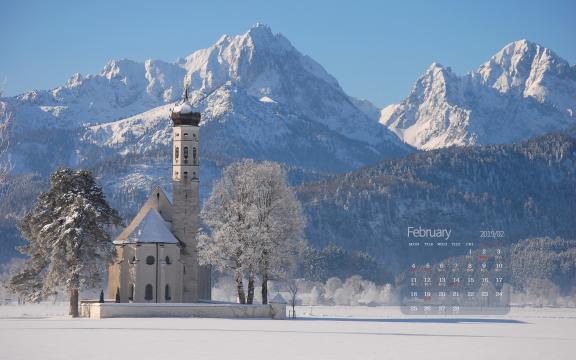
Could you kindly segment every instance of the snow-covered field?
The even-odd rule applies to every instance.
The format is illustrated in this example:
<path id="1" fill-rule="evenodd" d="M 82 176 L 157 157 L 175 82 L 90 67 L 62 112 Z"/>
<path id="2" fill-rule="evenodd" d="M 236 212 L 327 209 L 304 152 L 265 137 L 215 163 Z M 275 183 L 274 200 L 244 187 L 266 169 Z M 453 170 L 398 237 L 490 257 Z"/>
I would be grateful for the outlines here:
<path id="1" fill-rule="evenodd" d="M 468 316 L 454 317 L 411 317 L 402 315 L 397 307 L 352 307 L 304 306 L 296 308 L 301 318 L 294 321 L 185 318 L 111 319 L 96 320 L 67 318 L 65 304 L 21 305 L 0 306 L 0 359 L 18 360 L 51 359 L 171 359 L 322 359 L 523 359 L 574 359 L 576 346 L 576 309 L 553 309 L 515 308 L 509 315 L 489 317 Z"/>

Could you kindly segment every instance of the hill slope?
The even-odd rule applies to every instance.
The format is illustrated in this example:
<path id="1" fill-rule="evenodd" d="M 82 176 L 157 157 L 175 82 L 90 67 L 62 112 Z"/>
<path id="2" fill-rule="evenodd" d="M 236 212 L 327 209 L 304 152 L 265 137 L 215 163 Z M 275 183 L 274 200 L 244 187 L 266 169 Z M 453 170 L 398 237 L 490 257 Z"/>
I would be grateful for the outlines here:
<path id="1" fill-rule="evenodd" d="M 328 180 L 302 185 L 298 191 L 309 219 L 307 235 L 312 243 L 319 246 L 332 243 L 352 249 L 365 251 L 378 258 L 393 270 L 405 265 L 402 255 L 408 226 L 428 228 L 451 228 L 460 239 L 477 239 L 480 230 L 505 230 L 508 243 L 535 236 L 559 236 L 570 239 L 576 238 L 576 229 L 574 225 L 576 190 L 576 138 L 566 134 L 551 134 L 518 144 L 439 149 L 391 160 Z"/>

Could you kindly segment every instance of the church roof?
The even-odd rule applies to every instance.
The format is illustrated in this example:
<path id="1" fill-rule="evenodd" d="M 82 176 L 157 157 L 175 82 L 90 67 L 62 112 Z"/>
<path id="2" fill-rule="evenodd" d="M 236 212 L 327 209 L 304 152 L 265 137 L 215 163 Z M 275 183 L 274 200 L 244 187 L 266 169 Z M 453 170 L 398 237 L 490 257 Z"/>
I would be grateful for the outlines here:
<path id="1" fill-rule="evenodd" d="M 118 244 L 133 243 L 179 243 L 170 230 L 169 225 L 154 208 L 149 208 L 146 214 L 142 219 L 126 237 L 124 240 L 117 240 L 114 242 Z"/>
<path id="2" fill-rule="evenodd" d="M 136 228 L 144 221 L 144 219 L 148 214 L 150 209 L 154 209 L 169 231 L 170 227 L 170 223 L 172 219 L 172 204 L 166 195 L 159 186 L 158 186 L 153 189 L 148 198 L 132 221 L 122 232 L 113 243 L 120 244 L 133 242 L 127 239 L 134 233 Z"/>

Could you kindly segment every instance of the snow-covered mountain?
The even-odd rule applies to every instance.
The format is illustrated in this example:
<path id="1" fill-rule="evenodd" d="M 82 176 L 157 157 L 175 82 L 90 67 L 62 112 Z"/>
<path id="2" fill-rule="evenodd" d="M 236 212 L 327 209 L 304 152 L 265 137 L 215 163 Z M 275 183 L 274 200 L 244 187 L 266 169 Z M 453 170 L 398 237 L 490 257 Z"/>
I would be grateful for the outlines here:
<path id="1" fill-rule="evenodd" d="M 374 119 L 368 103 L 355 100 L 344 93 L 337 81 L 312 59 L 302 54 L 281 34 L 273 34 L 269 27 L 258 23 L 245 34 L 234 36 L 224 35 L 211 47 L 197 51 L 173 63 L 151 60 L 141 63 L 128 60 L 110 61 L 98 75 L 83 76 L 76 74 L 64 85 L 48 91 L 35 91 L 15 97 L 0 99 L 0 115 L 14 113 L 12 157 L 19 170 L 28 171 L 30 148 L 46 148 L 66 141 L 39 143 L 29 135 L 49 132 L 58 137 L 58 133 L 76 130 L 79 139 L 71 139 L 74 151 L 59 154 L 69 153 L 68 164 L 90 159 L 94 146 L 117 153 L 143 152 L 168 143 L 170 104 L 182 97 L 184 76 L 190 77 L 194 105 L 203 112 L 204 148 L 206 152 L 220 158 L 256 157 L 277 160 L 317 170 L 341 171 L 372 163 L 382 158 L 404 154 L 412 150 Z"/>
<path id="2" fill-rule="evenodd" d="M 381 112 L 380 121 L 409 144 L 422 149 L 429 149 L 457 145 L 508 143 L 567 128 L 576 124 L 576 68 L 549 49 L 525 40 L 520 40 L 507 45 L 477 70 L 464 76 L 458 76 L 450 69 L 434 62 L 416 82 L 409 95 L 403 102 L 385 107 Z"/>
<path id="3" fill-rule="evenodd" d="M 415 151 L 375 119 L 373 106 L 368 102 L 354 99 L 345 93 L 336 80 L 311 58 L 302 54 L 281 34 L 274 34 L 268 26 L 257 24 L 244 34 L 233 36 L 224 35 L 213 45 L 172 62 L 149 60 L 142 63 L 126 60 L 111 60 L 99 74 L 83 76 L 75 73 L 64 85 L 51 90 L 38 90 L 14 97 L 0 98 L 0 122 L 12 114 L 9 155 L 15 174 L 34 172 L 44 177 L 57 166 L 76 166 L 94 169 L 115 205 L 125 214 L 129 214 L 153 184 L 159 183 L 169 189 L 171 125 L 169 118 L 170 109 L 182 96 L 185 76 L 190 79 L 193 107 L 202 112 L 201 135 L 202 181 L 204 194 L 222 166 L 233 160 L 246 157 L 272 160 L 284 163 L 296 172 L 299 179 L 316 178 L 322 174 L 348 171 L 387 158 L 400 156 Z"/>
<path id="4" fill-rule="evenodd" d="M 352 97 L 349 97 L 350 101 L 360 110 L 370 118 L 376 120 L 374 121 L 378 121 L 380 117 L 380 109 L 368 100 L 364 99 L 360 99 Z"/>

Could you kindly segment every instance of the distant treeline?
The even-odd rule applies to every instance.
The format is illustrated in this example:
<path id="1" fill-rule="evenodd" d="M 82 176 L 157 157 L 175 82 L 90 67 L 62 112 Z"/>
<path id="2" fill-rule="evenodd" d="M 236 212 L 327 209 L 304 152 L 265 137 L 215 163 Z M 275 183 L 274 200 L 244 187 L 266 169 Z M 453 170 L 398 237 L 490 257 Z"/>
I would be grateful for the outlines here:
<path id="1" fill-rule="evenodd" d="M 505 232 L 504 243 L 509 245 L 524 239 L 543 236 L 576 239 L 574 220 L 576 213 L 576 140 L 568 134 L 551 134 L 518 144 L 469 147 L 455 147 L 418 153 L 398 159 L 384 161 L 377 165 L 318 182 L 307 183 L 299 187 L 298 192 L 308 217 L 307 238 L 314 246 L 321 248 L 329 244 L 337 245 L 349 250 L 361 251 L 369 254 L 390 271 L 402 271 L 408 260 L 406 243 L 407 239 L 406 230 L 408 226 L 421 226 L 427 228 L 450 228 L 462 240 L 479 240 L 480 230 L 501 230 Z M 438 251 L 436 259 L 450 256 L 444 251 Z"/>

